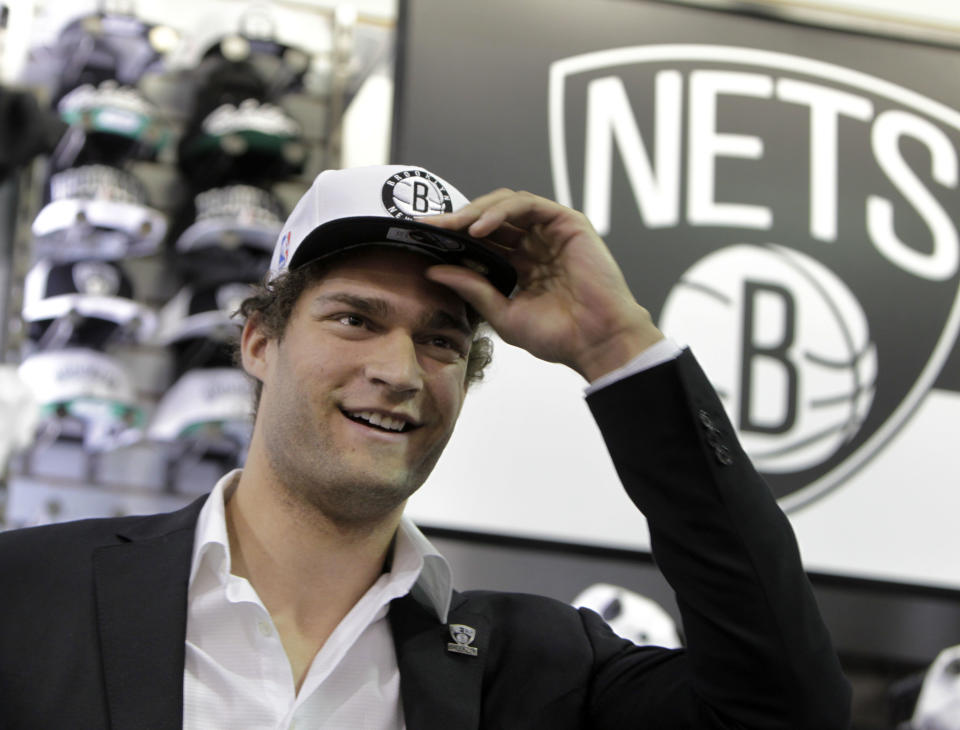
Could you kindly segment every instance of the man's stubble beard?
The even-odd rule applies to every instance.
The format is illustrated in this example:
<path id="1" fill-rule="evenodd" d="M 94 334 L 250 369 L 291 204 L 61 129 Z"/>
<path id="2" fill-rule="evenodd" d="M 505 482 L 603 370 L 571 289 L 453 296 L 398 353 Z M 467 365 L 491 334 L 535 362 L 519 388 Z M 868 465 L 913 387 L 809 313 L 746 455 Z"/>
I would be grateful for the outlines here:
<path id="1" fill-rule="evenodd" d="M 309 453 L 290 454 L 290 445 L 297 443 L 292 437 L 299 428 L 291 419 L 283 424 L 267 431 L 274 435 L 266 439 L 267 455 L 270 467 L 284 491 L 285 503 L 294 511 L 308 518 L 321 517 L 344 530 L 355 530 L 374 525 L 393 514 L 422 484 L 432 471 L 448 439 L 435 446 L 421 464 L 407 469 L 403 480 L 386 479 L 379 473 L 359 473 L 340 457 L 338 448 L 328 435 L 318 440 Z M 376 461 L 369 466 L 376 469 Z"/>

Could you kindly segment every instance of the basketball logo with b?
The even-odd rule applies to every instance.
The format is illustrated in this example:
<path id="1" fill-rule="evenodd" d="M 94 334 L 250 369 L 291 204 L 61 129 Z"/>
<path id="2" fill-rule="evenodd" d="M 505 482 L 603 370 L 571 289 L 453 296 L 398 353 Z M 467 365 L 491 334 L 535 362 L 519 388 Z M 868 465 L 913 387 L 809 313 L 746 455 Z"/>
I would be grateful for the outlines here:
<path id="1" fill-rule="evenodd" d="M 862 306 L 844 282 L 828 268 L 804 253 L 777 245 L 738 244 L 715 251 L 692 265 L 675 285 L 663 305 L 660 326 L 671 338 L 693 347 L 721 397 L 746 450 L 760 471 L 771 473 L 796 472 L 821 465 L 856 435 L 872 405 L 877 373 L 877 353 Z"/>

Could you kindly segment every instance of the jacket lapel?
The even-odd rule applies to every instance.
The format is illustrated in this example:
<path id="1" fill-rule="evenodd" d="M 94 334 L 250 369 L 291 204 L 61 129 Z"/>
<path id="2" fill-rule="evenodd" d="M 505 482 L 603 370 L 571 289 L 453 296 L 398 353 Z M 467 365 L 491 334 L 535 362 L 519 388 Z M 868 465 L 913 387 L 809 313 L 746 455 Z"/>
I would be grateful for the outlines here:
<path id="1" fill-rule="evenodd" d="M 94 580 L 106 695 L 113 730 L 145 727 L 174 730 L 182 726 L 184 647 L 186 631 L 187 591 L 195 523 L 203 499 L 178 512 L 144 519 L 119 536 L 121 543 L 98 548 L 94 554 Z"/>
<path id="2" fill-rule="evenodd" d="M 485 616 L 451 608 L 448 624 L 440 622 L 434 614 L 422 606 L 411 596 L 407 595 L 392 602 L 389 614 L 400 674 L 401 695 L 407 730 L 470 730 L 479 728 L 482 698 L 482 679 L 490 644 L 490 626 Z M 456 644 L 448 626 L 452 624 L 464 624 L 477 632 L 469 646 L 477 649 L 477 655 L 448 650 L 448 644 Z"/>

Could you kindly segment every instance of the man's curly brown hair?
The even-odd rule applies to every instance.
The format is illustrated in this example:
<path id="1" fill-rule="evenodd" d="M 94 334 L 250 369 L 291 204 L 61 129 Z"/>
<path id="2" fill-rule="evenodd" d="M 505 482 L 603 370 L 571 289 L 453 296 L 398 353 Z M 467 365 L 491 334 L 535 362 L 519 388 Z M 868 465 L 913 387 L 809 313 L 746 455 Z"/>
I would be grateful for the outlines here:
<path id="1" fill-rule="evenodd" d="M 272 279 L 268 277 L 253 287 L 252 293 L 241 303 L 237 312 L 245 321 L 256 317 L 257 324 L 268 338 L 281 340 L 295 305 L 303 292 L 322 277 L 327 269 L 326 262 L 316 261 L 294 270 L 286 271 Z M 475 309 L 467 304 L 466 311 L 468 323 L 475 333 L 467 359 L 466 378 L 467 386 L 482 379 L 485 367 L 492 361 L 493 342 L 484 332 L 483 321 Z M 254 377 L 254 413 L 260 400 L 263 384 Z M 233 354 L 237 364 L 241 362 L 239 337 Z"/>

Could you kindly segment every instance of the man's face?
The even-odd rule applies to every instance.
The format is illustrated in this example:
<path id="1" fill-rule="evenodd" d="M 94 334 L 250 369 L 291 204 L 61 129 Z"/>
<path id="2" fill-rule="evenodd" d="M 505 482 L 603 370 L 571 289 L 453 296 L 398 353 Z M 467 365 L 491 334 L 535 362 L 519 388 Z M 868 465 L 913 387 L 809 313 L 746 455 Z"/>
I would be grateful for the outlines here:
<path id="1" fill-rule="evenodd" d="M 267 340 L 263 346 L 262 373 L 263 389 L 256 426 L 274 477 L 296 497 L 318 508 L 329 518 L 349 525 L 384 516 L 401 505 L 425 481 L 451 435 L 465 395 L 466 362 L 472 339 L 463 301 L 451 291 L 424 278 L 423 271 L 431 263 L 418 254 L 374 248 L 334 263 L 319 280 L 300 294 L 281 340 Z"/>

